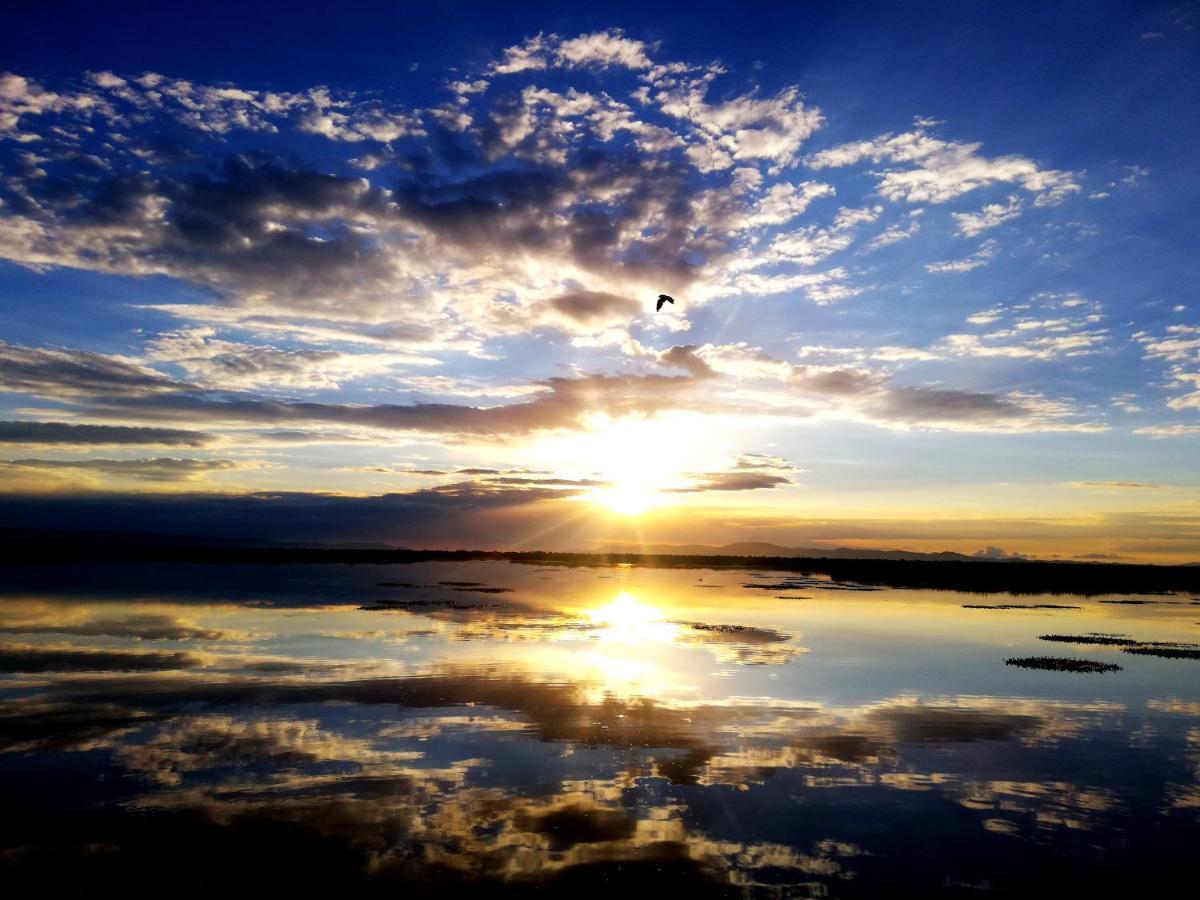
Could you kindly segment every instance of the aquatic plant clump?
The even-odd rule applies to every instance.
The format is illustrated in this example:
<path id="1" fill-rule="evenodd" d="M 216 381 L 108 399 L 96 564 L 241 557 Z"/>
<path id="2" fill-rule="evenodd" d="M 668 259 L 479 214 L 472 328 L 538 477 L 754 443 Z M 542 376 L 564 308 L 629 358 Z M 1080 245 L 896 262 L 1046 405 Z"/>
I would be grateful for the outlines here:
<path id="1" fill-rule="evenodd" d="M 1056 657 L 1026 657 L 1022 658 L 1009 658 L 1005 660 L 1006 665 L 1024 668 L 1080 673 L 1102 673 L 1122 670 L 1122 666 L 1115 664 L 1083 659 Z"/>
<path id="2" fill-rule="evenodd" d="M 1146 643 L 1124 648 L 1124 652 L 1139 655 L 1154 656 L 1171 659 L 1185 659 L 1200 660 L 1200 645 L 1190 644 Z"/>
<path id="3" fill-rule="evenodd" d="M 1109 635 L 1093 633 L 1094 634 L 1078 635 L 1048 634 L 1039 636 L 1040 640 L 1056 642 L 1109 646 L 1132 647 L 1138 646 L 1139 642 L 1135 640 L 1122 635 Z"/>
<path id="4" fill-rule="evenodd" d="M 1077 610 L 1083 608 L 1078 606 L 1055 604 L 962 604 L 962 608 L 966 609 L 989 610 L 1023 610 L 1027 609 L 1040 610 Z"/>

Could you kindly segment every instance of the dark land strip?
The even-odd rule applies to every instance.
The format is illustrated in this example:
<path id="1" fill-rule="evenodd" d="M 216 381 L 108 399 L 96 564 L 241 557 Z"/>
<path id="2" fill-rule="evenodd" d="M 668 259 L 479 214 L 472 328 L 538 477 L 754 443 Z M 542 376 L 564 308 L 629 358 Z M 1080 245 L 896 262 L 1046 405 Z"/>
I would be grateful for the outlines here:
<path id="1" fill-rule="evenodd" d="M 697 568 L 787 572 L 827 576 L 837 582 L 888 587 L 939 589 L 980 593 L 1043 594 L 1057 593 L 1091 595 L 1122 593 L 1142 594 L 1184 592 L 1200 595 L 1200 567 L 1037 561 L 945 561 L 787 557 L 521 551 L 375 549 L 320 548 L 238 544 L 137 535 L 94 534 L 0 529 L 0 564 L 24 566 L 106 562 L 171 563 L 245 565 L 345 564 L 388 565 L 438 561 L 506 561 L 519 564 L 568 567 L 603 567 L 623 565 L 663 568 Z"/>

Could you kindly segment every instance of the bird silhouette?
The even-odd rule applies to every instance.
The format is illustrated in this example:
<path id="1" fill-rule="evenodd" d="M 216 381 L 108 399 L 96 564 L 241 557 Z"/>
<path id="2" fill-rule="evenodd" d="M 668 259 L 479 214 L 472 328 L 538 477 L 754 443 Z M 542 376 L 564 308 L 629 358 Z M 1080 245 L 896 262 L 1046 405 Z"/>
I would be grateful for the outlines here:
<path id="1" fill-rule="evenodd" d="M 665 294 L 660 294 L 658 297 L 656 307 L 656 312 L 661 310 L 665 302 L 666 303 L 675 304 L 675 299 Z"/>

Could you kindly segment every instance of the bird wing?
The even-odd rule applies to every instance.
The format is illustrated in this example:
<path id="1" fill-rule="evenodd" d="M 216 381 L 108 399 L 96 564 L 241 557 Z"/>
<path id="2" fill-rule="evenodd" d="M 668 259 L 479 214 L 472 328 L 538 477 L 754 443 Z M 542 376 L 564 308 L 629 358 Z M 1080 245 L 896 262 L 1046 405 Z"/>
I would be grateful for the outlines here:
<path id="1" fill-rule="evenodd" d="M 656 307 L 656 311 L 660 311 L 665 302 L 666 302 L 664 297 L 660 296 L 657 302 Z"/>

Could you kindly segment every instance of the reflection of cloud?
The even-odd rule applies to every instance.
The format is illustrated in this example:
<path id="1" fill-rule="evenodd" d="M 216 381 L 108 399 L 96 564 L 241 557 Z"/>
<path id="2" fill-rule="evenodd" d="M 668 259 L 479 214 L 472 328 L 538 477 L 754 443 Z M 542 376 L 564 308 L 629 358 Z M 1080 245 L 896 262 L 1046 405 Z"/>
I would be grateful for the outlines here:
<path id="1" fill-rule="evenodd" d="M 92 671 L 135 672 L 178 670 L 196 667 L 205 664 L 206 658 L 196 653 L 183 651 L 174 652 L 97 650 L 85 650 L 66 647 L 50 647 L 26 644 L 9 644 L 0 646 L 0 672 L 43 673 L 87 672 Z"/>
<path id="2" fill-rule="evenodd" d="M 0 633 L 17 634 L 33 634 L 44 633 L 86 636 L 126 637 L 144 640 L 197 640 L 212 641 L 224 639 L 232 635 L 225 631 L 201 627 L 178 617 L 162 614 L 138 613 L 115 617 L 95 618 L 82 621 L 62 621 L 62 611 L 56 611 L 55 616 L 28 621 L 14 621 L 10 618 L 0 628 Z"/>
<path id="3" fill-rule="evenodd" d="M 353 762 L 361 765 L 406 761 L 422 756 L 416 752 L 387 752 L 373 748 L 370 741 L 347 738 L 320 728 L 316 722 L 291 719 L 236 719 L 226 716 L 201 716 L 175 720 L 161 726 L 145 741 L 125 744 L 116 749 L 116 758 L 128 769 L 166 785 L 179 785 L 187 773 L 207 769 L 268 765 L 278 771 L 321 762 Z"/>
<path id="4" fill-rule="evenodd" d="M 193 678 L 76 678 L 46 687 L 51 699 L 2 704 L 0 724 L 11 745 L 106 750 L 123 769 L 144 778 L 127 804 L 141 816 L 185 812 L 239 834 L 254 823 L 308 830 L 361 877 L 421 879 L 436 871 L 542 887 L 646 858 L 674 873 L 701 873 L 713 883 L 763 887 L 785 876 L 813 882 L 894 877 L 895 867 L 865 868 L 861 859 L 888 859 L 897 850 L 888 830 L 863 829 L 853 796 L 869 801 L 872 816 L 943 814 L 948 801 L 961 811 L 954 827 L 1015 834 L 1086 829 L 1103 841 L 1101 827 L 1124 812 L 1120 786 L 1058 776 L 1041 781 L 1019 775 L 1029 755 L 1069 741 L 1058 753 L 1084 753 L 1113 730 L 1111 717 L 1125 714 L 1121 706 L 986 697 L 900 698 L 863 707 L 835 708 L 768 700 L 669 703 L 643 698 L 593 697 L 586 685 L 533 680 L 509 669 L 452 669 L 413 678 L 371 678 L 369 664 L 306 680 L 258 678 L 252 683 Z M 790 821 L 766 800 L 784 791 L 799 798 L 822 832 Z M 750 647 L 783 644 L 778 632 L 743 628 L 688 631 L 737 637 Z M 729 816 L 762 824 L 754 839 L 730 836 L 721 824 Z M 527 785 L 519 779 L 529 760 L 537 760 L 538 778 Z M 1180 787 L 1167 800 L 1186 807 L 1190 795 Z"/>

